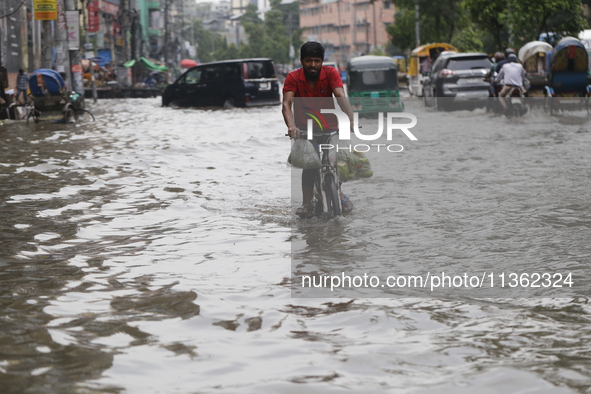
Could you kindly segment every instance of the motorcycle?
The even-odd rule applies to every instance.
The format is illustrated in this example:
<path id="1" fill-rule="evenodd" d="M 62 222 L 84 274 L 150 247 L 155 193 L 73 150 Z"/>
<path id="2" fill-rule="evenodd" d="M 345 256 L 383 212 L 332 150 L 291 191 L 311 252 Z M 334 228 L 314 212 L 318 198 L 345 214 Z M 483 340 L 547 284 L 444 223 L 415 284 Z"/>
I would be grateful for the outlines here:
<path id="1" fill-rule="evenodd" d="M 504 114 L 508 117 L 516 117 L 523 116 L 528 110 L 525 100 L 527 90 L 529 89 L 529 81 L 524 78 L 523 84 L 523 88 L 513 87 L 509 93 L 504 98 L 500 98 L 500 92 L 504 85 L 501 83 L 496 84 L 495 89 L 495 95 L 488 97 L 491 101 L 490 109 L 495 113 L 500 115 Z M 500 99 L 504 99 L 507 105 L 507 109 L 501 104 Z M 493 75 L 493 81 L 496 76 L 495 72 Z"/>
<path id="2" fill-rule="evenodd" d="M 505 98 L 507 103 L 507 108 L 508 108 L 506 113 L 507 117 L 519 117 L 524 115 L 528 110 L 525 104 L 525 95 L 522 89 L 518 87 L 514 87 Z"/>

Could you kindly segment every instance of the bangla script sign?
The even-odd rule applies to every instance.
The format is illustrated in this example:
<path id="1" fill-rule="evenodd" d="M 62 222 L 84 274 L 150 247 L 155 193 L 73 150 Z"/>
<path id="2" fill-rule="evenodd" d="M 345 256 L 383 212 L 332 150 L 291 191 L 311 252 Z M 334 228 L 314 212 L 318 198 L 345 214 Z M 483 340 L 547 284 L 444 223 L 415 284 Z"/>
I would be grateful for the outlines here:
<path id="1" fill-rule="evenodd" d="M 34 0 L 34 10 L 35 20 L 56 20 L 58 15 L 57 3 L 56 0 Z"/>
<path id="2" fill-rule="evenodd" d="M 88 11 L 88 32 L 98 32 L 100 24 L 99 16 L 99 12 L 98 1 L 89 1 L 87 5 Z"/>

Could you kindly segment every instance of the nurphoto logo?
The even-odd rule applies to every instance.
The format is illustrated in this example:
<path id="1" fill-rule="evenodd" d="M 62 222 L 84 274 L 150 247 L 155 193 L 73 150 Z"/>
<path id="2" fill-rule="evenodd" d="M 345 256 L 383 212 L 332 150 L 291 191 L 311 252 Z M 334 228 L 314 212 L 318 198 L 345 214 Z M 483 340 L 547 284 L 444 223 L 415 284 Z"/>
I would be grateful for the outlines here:
<path id="1" fill-rule="evenodd" d="M 361 133 L 359 125 L 359 113 L 354 112 L 353 131 L 356 137 L 363 141 L 374 141 L 380 139 L 386 129 L 386 140 L 393 141 L 394 130 L 399 130 L 412 141 L 418 140 L 410 130 L 417 124 L 417 120 L 416 116 L 410 113 L 402 112 L 378 112 L 378 130 L 372 134 L 367 134 Z M 307 119 L 307 137 L 309 140 L 313 139 L 313 122 L 317 123 L 321 130 L 325 130 L 327 122 L 321 114 L 332 114 L 336 116 L 338 121 L 338 132 L 340 140 L 351 140 L 351 125 L 348 115 L 341 110 L 336 108 L 328 109 L 321 109 L 319 113 L 308 108 L 306 108 L 314 113 L 306 112 L 306 114 L 313 119 Z M 382 147 L 389 152 L 402 152 L 404 148 L 399 144 L 358 144 L 353 146 L 336 146 L 337 151 L 344 150 L 362 152 L 368 152 L 373 147 L 379 152 Z M 320 144 L 319 149 L 329 149 L 336 148 L 332 144 Z M 411 122 L 403 123 L 398 123 L 400 119 L 407 119 Z"/>

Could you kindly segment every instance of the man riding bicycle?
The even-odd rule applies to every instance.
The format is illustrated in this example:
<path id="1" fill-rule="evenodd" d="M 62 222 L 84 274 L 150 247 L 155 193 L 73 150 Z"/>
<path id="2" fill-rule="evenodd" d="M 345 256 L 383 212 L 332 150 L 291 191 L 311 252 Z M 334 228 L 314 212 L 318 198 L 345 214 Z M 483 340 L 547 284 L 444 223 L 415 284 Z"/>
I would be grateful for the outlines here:
<path id="1" fill-rule="evenodd" d="M 296 139 L 301 138 L 301 128 L 305 128 L 306 124 L 297 112 L 295 117 L 292 107 L 295 97 L 316 98 L 336 96 L 342 109 L 353 123 L 353 110 L 346 99 L 342 81 L 338 72 L 335 68 L 328 66 L 322 66 L 324 58 L 324 47 L 318 42 L 309 41 L 303 44 L 300 50 L 300 60 L 303 68 L 290 72 L 284 82 L 283 92 L 282 113 L 290 137 Z M 302 173 L 302 187 L 303 203 L 301 207 L 296 210 L 296 214 L 302 218 L 312 217 L 312 203 L 314 182 L 319 170 L 304 169 Z M 339 191 L 343 215 L 352 212 L 353 205 L 346 195 Z M 329 116 L 328 129 L 333 131 L 338 130 L 338 123 L 330 117 Z M 326 142 L 315 136 L 312 144 L 317 146 Z"/>

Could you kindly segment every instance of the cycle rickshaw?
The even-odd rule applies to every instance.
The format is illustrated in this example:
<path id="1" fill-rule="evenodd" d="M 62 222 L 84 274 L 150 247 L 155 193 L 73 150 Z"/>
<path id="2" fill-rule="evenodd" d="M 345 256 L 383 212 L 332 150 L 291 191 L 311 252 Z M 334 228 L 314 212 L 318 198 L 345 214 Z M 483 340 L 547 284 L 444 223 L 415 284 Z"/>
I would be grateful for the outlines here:
<path id="1" fill-rule="evenodd" d="M 543 97 L 545 89 L 548 84 L 548 76 L 547 67 L 548 63 L 547 58 L 553 49 L 551 45 L 546 42 L 540 41 L 533 41 L 525 44 L 518 52 L 518 58 L 522 64 L 526 72 L 526 76 L 530 86 L 527 93 L 529 97 Z"/>
<path id="2" fill-rule="evenodd" d="M 38 69 L 29 75 L 29 81 L 30 97 L 33 105 L 29 105 L 26 114 L 27 123 L 32 118 L 36 123 L 40 121 L 41 117 L 46 117 L 52 119 L 54 123 L 75 123 L 81 113 L 87 113 L 94 119 L 92 113 L 84 108 L 83 96 L 75 92 L 68 92 L 63 77 L 57 72 L 50 69 Z"/>
<path id="3" fill-rule="evenodd" d="M 545 88 L 545 108 L 552 114 L 558 110 L 566 109 L 566 107 L 578 109 L 585 107 L 589 114 L 589 98 L 591 94 L 591 87 L 589 78 L 588 67 L 589 61 L 586 49 L 582 42 L 576 38 L 572 37 L 565 37 L 557 43 L 549 59 L 550 63 L 548 68 L 549 72 L 548 84 Z"/>

